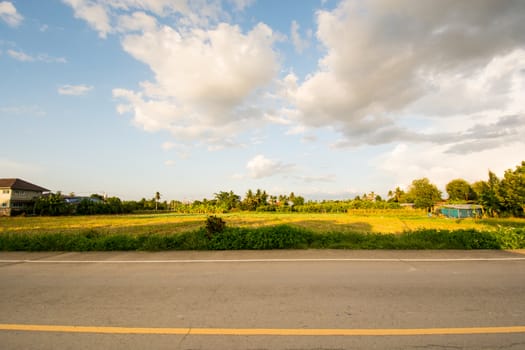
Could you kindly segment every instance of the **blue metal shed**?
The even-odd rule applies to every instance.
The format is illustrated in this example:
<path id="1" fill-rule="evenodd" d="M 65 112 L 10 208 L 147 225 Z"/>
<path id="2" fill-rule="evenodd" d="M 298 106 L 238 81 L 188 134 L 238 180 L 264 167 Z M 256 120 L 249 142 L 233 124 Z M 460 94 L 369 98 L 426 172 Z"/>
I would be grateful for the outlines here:
<path id="1" fill-rule="evenodd" d="M 459 204 L 455 205 L 446 205 L 440 208 L 441 214 L 447 217 L 454 218 L 464 218 L 477 217 L 481 217 L 483 213 L 481 205 L 463 204 Z"/>

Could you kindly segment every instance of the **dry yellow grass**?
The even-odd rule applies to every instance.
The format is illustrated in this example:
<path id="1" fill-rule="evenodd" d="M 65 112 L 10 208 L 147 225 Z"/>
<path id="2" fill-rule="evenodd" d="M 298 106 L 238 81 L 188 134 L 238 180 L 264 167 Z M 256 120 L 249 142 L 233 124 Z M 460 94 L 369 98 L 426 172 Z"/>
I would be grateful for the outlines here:
<path id="1" fill-rule="evenodd" d="M 318 232 L 329 232 L 333 231 L 348 232 L 399 233 L 405 231 L 421 229 L 443 229 L 447 230 L 468 229 L 474 229 L 490 231 L 495 229 L 496 223 L 489 220 L 464 219 L 458 220 L 439 217 L 427 217 L 424 212 L 416 211 L 396 211 L 387 210 L 370 213 L 366 211 L 354 211 L 350 213 L 342 214 L 277 213 L 260 213 L 244 212 L 224 214 L 219 215 L 226 221 L 228 226 L 239 227 L 255 227 L 287 224 L 305 228 Z M 0 217 L 0 232 L 73 232 L 94 229 L 104 232 L 127 233 L 167 233 L 189 231 L 197 229 L 204 226 L 207 215 L 203 214 L 146 214 L 144 215 L 97 216 L 45 217 Z M 509 219 L 508 223 L 512 226 L 525 226 L 525 220 Z"/>
<path id="2" fill-rule="evenodd" d="M 249 214 L 245 213 L 223 215 L 226 222 L 234 226 L 247 226 L 251 227 L 275 225 L 280 224 L 288 224 L 306 228 L 320 232 L 338 231 L 343 232 L 351 231 L 358 232 L 389 233 L 398 233 L 425 228 L 426 229 L 440 229 L 451 230 L 464 229 L 493 230 L 494 226 L 486 223 L 486 220 L 465 219 L 461 220 L 457 220 L 440 217 L 429 217 L 423 212 L 415 212 L 410 215 L 404 213 L 400 215 L 393 215 L 388 212 L 385 216 L 378 213 L 371 215 L 364 213 L 342 214 L 309 214 L 295 213 L 285 214 L 277 213 Z"/>

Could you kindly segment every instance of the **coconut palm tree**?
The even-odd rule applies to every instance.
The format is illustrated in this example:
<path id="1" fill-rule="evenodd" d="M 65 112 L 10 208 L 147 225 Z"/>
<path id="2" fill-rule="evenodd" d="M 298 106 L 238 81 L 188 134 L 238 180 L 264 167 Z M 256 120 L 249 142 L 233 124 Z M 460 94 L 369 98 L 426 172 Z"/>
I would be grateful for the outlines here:
<path id="1" fill-rule="evenodd" d="M 155 194 L 155 209 L 157 212 L 158 208 L 158 203 L 161 197 L 160 191 L 159 193 L 158 190 Z"/>

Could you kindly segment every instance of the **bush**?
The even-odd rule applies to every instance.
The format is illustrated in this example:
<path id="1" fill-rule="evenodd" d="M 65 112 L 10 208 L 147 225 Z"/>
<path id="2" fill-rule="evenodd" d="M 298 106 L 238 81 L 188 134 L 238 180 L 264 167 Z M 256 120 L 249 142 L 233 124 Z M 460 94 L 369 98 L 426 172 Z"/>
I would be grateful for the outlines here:
<path id="1" fill-rule="evenodd" d="M 0 250 L 5 251 L 114 251 L 137 250 L 157 251 L 162 250 L 220 250 L 263 249 L 304 249 L 308 248 L 321 249 L 487 249 L 516 249 L 525 248 L 525 229 L 504 227 L 494 232 L 482 232 L 474 230 L 432 230 L 424 229 L 406 232 L 398 235 L 373 233 L 341 232 L 315 233 L 305 229 L 287 225 L 253 228 L 227 228 L 222 218 L 210 217 L 203 228 L 190 232 L 166 234 L 162 233 L 151 233 L 132 235 L 119 233 L 109 234 L 94 230 L 89 230 L 77 233 L 62 232 L 29 234 L 25 233 L 8 233 L 0 234 Z"/>
<path id="2" fill-rule="evenodd" d="M 208 216 L 207 220 L 206 221 L 206 226 L 207 235 L 208 239 L 212 239 L 212 237 L 223 232 L 226 226 L 226 222 L 221 218 L 216 216 Z"/>

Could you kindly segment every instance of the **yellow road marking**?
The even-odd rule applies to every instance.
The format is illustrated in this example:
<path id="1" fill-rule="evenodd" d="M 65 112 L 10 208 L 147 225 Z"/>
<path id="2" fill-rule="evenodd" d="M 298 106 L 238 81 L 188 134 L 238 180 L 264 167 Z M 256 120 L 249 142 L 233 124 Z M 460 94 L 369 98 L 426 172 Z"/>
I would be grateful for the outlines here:
<path id="1" fill-rule="evenodd" d="M 293 329 L 249 328 L 150 328 L 128 327 L 108 327 L 86 326 L 51 325 L 7 324 L 0 324 L 0 331 L 56 332 L 71 333 L 91 333 L 114 334 L 141 334 L 164 335 L 199 335 L 248 336 L 398 336 L 437 335 L 462 335 L 485 334 L 525 333 L 525 326 L 491 327 L 442 328 L 422 328 L 400 329 Z"/>

